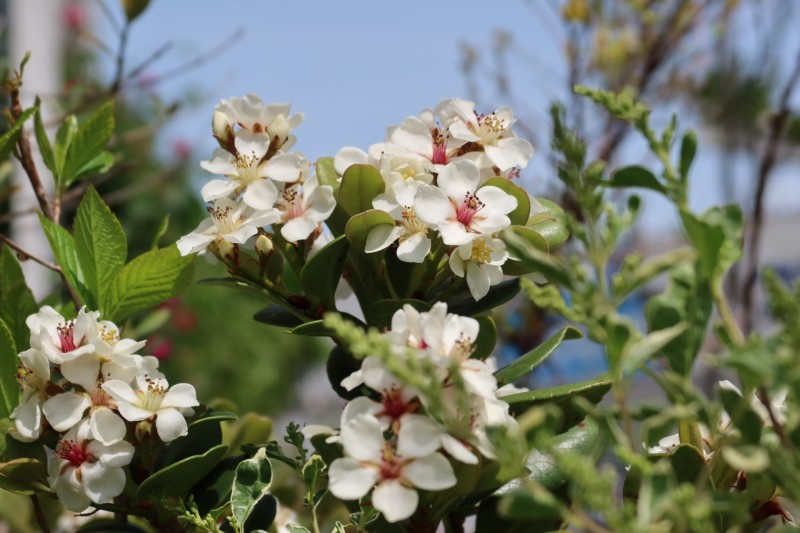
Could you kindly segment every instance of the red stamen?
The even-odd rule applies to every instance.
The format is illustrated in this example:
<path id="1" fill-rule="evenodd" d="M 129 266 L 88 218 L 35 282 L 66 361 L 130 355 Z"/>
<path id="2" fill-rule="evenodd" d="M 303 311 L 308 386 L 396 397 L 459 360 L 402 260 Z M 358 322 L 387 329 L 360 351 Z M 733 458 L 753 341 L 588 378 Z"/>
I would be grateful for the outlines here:
<path id="1" fill-rule="evenodd" d="M 482 209 L 485 205 L 477 198 L 476 194 L 466 193 L 463 202 L 456 212 L 456 220 L 465 226 L 469 226 L 476 213 Z"/>
<path id="2" fill-rule="evenodd" d="M 69 352 L 75 349 L 76 347 L 74 339 L 74 322 L 70 321 L 63 326 L 56 327 L 61 345 L 61 352 Z"/>
<path id="3" fill-rule="evenodd" d="M 89 460 L 89 456 L 76 442 L 69 440 L 65 441 L 60 441 L 56 448 L 56 454 L 63 459 L 68 461 L 76 467 L 80 467 L 85 462 Z"/>

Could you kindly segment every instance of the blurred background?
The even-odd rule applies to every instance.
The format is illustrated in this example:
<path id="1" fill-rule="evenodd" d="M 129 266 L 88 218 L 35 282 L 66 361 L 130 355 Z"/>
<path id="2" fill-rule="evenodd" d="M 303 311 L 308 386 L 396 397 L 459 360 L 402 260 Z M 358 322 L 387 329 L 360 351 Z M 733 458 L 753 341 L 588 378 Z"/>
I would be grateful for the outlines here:
<path id="1" fill-rule="evenodd" d="M 630 130 L 572 94 L 574 84 L 629 91 L 652 106 L 657 127 L 679 114 L 681 128 L 695 128 L 701 140 L 690 199 L 693 209 L 738 201 L 749 218 L 745 258 L 726 282 L 738 317 L 747 329 L 768 327 L 758 287 L 757 266 L 771 264 L 788 280 L 800 275 L 799 91 L 794 90 L 800 71 L 800 4 L 784 0 L 538 0 L 403 2 L 377 4 L 373 1 L 309 2 L 134 0 L 0 0 L 4 66 L 14 69 L 26 51 L 32 51 L 23 89 L 25 99 L 41 96 L 48 124 L 55 124 L 68 113 L 84 113 L 111 97 L 117 97 L 117 128 L 111 149 L 119 156 L 115 167 L 93 181 L 124 224 L 133 255 L 149 247 L 163 215 L 171 215 L 164 245 L 195 228 L 204 215 L 198 188 L 210 177 L 198 165 L 216 147 L 209 128 L 213 109 L 219 99 L 254 92 L 268 102 L 286 102 L 305 115 L 296 146 L 311 160 L 334 154 L 344 145 L 366 147 L 383 139 L 386 127 L 450 97 L 473 99 L 484 113 L 509 104 L 518 118 L 517 133 L 532 141 L 538 151 L 519 179 L 530 192 L 571 206 L 553 172 L 548 107 L 556 100 L 567 105 L 569 123 L 589 141 L 593 156 L 616 166 L 633 164 L 656 165 Z M 148 351 L 161 358 L 170 380 L 195 383 L 200 398 L 229 397 L 228 407 L 277 417 L 277 429 L 290 420 L 337 425 L 341 402 L 330 393 L 323 365 L 328 349 L 323 342 L 293 337 L 250 318 L 265 303 L 229 289 L 195 284 L 182 296 L 132 326 L 138 336 L 149 338 Z M 637 229 L 625 242 L 626 251 L 649 255 L 682 244 L 675 213 L 658 196 L 642 193 L 646 208 Z M 501 366 L 537 344 L 557 323 L 521 299 L 498 319 L 505 339 L 497 354 Z M 524 385 L 535 387 L 588 378 L 605 370 L 604 354 L 596 345 L 584 340 L 570 342 Z M 14 186 L 14 168 L 0 168 L 0 230 L 14 232 L 17 242 L 43 242 L 24 186 Z M 39 296 L 48 293 L 48 274 L 32 264 L 27 272 Z M 223 270 L 197 260 L 197 278 L 224 276 Z M 77 188 L 66 205 L 64 220 L 70 220 L 82 190 Z M 646 290 L 625 311 L 639 318 Z"/>

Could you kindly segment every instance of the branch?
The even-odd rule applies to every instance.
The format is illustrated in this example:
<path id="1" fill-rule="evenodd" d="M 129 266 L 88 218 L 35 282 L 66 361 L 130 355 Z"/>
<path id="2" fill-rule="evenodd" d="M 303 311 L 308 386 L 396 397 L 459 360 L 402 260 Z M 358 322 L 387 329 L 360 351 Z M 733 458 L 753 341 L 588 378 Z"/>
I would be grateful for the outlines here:
<path id="1" fill-rule="evenodd" d="M 29 253 L 9 238 L 4 235 L 0 234 L 0 240 L 16 251 L 20 257 L 21 260 L 29 259 L 57 273 L 62 274 L 62 269 L 58 265 L 42 259 Z"/>
<path id="2" fill-rule="evenodd" d="M 791 112 L 790 105 L 790 99 L 800 77 L 800 50 L 798 50 L 795 66 L 780 97 L 778 113 L 772 117 L 766 145 L 759 167 L 758 179 L 755 195 L 753 217 L 747 252 L 747 265 L 743 295 L 744 330 L 748 333 L 752 328 L 753 324 L 754 290 L 758 272 L 759 252 L 763 221 L 764 197 L 769 178 L 776 161 L 782 135 Z"/>

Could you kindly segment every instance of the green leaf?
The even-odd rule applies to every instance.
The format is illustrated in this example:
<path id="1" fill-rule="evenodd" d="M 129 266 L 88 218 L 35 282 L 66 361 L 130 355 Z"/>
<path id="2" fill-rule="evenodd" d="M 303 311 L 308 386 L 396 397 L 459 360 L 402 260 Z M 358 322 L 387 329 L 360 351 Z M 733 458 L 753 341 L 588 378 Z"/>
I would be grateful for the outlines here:
<path id="1" fill-rule="evenodd" d="M 589 418 L 579 425 L 574 427 L 563 433 L 552 438 L 552 451 L 559 453 L 574 454 L 585 456 L 596 450 L 600 433 L 598 424 Z M 551 453 L 544 453 L 534 450 L 528 457 L 525 465 L 529 473 L 528 478 L 538 483 L 548 490 L 554 490 L 564 485 L 569 479 L 557 468 L 555 459 Z M 514 479 L 496 491 L 496 495 L 506 494 L 523 485 L 523 479 Z"/>
<path id="2" fill-rule="evenodd" d="M 36 113 L 34 117 L 34 129 L 37 142 L 43 161 L 46 166 L 56 178 L 58 181 L 57 172 L 57 167 L 55 162 L 55 158 L 52 147 L 46 132 L 41 115 L 41 110 L 38 105 L 38 99 L 37 97 Z"/>
<path id="3" fill-rule="evenodd" d="M 137 489 L 137 496 L 143 499 L 148 499 L 158 496 L 171 496 L 180 497 L 189 493 L 193 486 L 211 472 L 222 459 L 229 447 L 225 444 L 221 444 L 210 449 L 201 455 L 192 456 L 174 463 L 154 473 L 142 482 Z"/>
<path id="4" fill-rule="evenodd" d="M 149 251 L 137 257 L 123 268 L 113 281 L 104 306 L 104 317 L 118 323 L 135 313 L 152 307 L 170 299 L 182 292 L 192 280 L 193 272 L 193 257 L 182 257 L 174 245 L 167 248 Z"/>
<path id="5" fill-rule="evenodd" d="M 189 423 L 187 435 L 182 436 L 171 442 L 169 447 L 159 457 L 157 464 L 159 469 L 193 456 L 202 455 L 205 451 L 221 444 L 223 439 L 220 422 L 230 420 L 236 420 L 236 414 L 224 411 L 209 411 L 200 418 Z"/>
<path id="6" fill-rule="evenodd" d="M 513 225 L 525 225 L 529 218 L 531 209 L 530 200 L 528 194 L 525 190 L 518 186 L 508 179 L 503 177 L 495 177 L 489 179 L 481 185 L 481 188 L 489 186 L 493 186 L 498 188 L 517 199 L 517 207 L 511 212 L 507 214 Z"/>
<path id="7" fill-rule="evenodd" d="M 27 285 L 21 267 L 12 249 L 8 246 L 3 246 L 0 250 L 0 320 L 4 321 L 13 339 L 18 352 L 26 350 L 30 347 L 30 331 L 26 323 L 27 316 L 37 312 L 39 308 L 31 291 Z"/>
<path id="8" fill-rule="evenodd" d="M 709 471 L 705 460 L 700 451 L 690 444 L 681 444 L 672 451 L 669 458 L 678 483 L 689 483 L 693 485 L 701 484 L 706 485 L 709 481 Z"/>
<path id="9" fill-rule="evenodd" d="M 99 304 L 106 301 L 112 282 L 125 263 L 127 252 L 127 240 L 123 229 L 119 222 L 94 188 L 90 186 L 78 208 L 74 226 L 74 239 L 77 256 L 88 289 L 93 298 L 91 307 L 104 311 Z"/>
<path id="10" fill-rule="evenodd" d="M 512 232 L 534 248 L 543 252 L 548 252 L 549 248 L 547 240 L 537 231 L 528 227 L 517 225 L 511 225 L 507 231 Z M 536 271 L 536 266 L 532 263 L 525 263 L 512 256 L 501 266 L 505 275 L 519 276 L 529 274 Z"/>
<path id="11" fill-rule="evenodd" d="M 667 328 L 660 329 L 649 334 L 642 338 L 626 344 L 622 358 L 622 366 L 624 374 L 631 374 L 637 371 L 651 358 L 660 353 L 662 349 L 688 329 L 688 325 L 683 322 Z"/>
<path id="12" fill-rule="evenodd" d="M 744 219 L 741 207 L 737 205 L 711 208 L 698 217 L 687 211 L 681 209 L 680 214 L 684 229 L 689 240 L 698 253 L 701 270 L 705 278 L 711 280 L 712 284 L 720 281 L 724 273 L 741 257 L 742 249 L 742 236 Z"/>
<path id="13" fill-rule="evenodd" d="M 344 236 L 340 236 L 328 243 L 307 261 L 300 274 L 300 280 L 306 296 L 320 303 L 328 310 L 335 310 L 335 292 L 343 271 L 348 249 L 348 242 Z"/>
<path id="14" fill-rule="evenodd" d="M 395 227 L 396 223 L 393 217 L 388 212 L 372 209 L 363 212 L 351 217 L 346 225 L 345 234 L 352 249 L 361 253 L 365 253 L 367 238 L 370 232 L 375 228 L 383 225 Z"/>
<path id="15" fill-rule="evenodd" d="M 0 320 L 0 419 L 9 417 L 12 411 L 19 405 L 20 387 L 16 379 L 18 360 L 18 352 L 11 332 L 3 320 Z"/>
<path id="16" fill-rule="evenodd" d="M 547 359 L 560 345 L 565 340 L 577 339 L 582 337 L 581 332 L 573 327 L 567 326 L 529 352 L 523 355 L 510 364 L 495 373 L 498 387 L 512 382 L 529 373 Z"/>
<path id="17" fill-rule="evenodd" d="M 557 259 L 538 249 L 525 239 L 512 230 L 505 230 L 502 235 L 511 255 L 533 271 L 538 272 L 545 276 L 548 280 L 568 288 L 573 287 L 567 266 Z"/>
<path id="18" fill-rule="evenodd" d="M 112 136 L 115 127 L 114 114 L 114 101 L 110 100 L 103 105 L 77 129 L 67 150 L 61 177 L 64 187 L 66 187 L 79 176 L 79 171 L 88 163 L 97 157 L 103 150 Z"/>
<path id="19" fill-rule="evenodd" d="M 231 507 L 232 513 L 243 531 L 249 517 L 260 500 L 266 496 L 272 480 L 272 466 L 266 455 L 266 448 L 260 448 L 253 458 L 242 461 L 237 467 L 232 487 L 231 500 Z M 264 524 L 263 529 L 267 528 L 270 524 Z"/>
<path id="20" fill-rule="evenodd" d="M 534 214 L 527 221 L 526 226 L 535 231 L 546 241 L 548 247 L 548 251 L 552 250 L 564 243 L 569 238 L 569 232 L 566 223 L 566 217 L 562 208 L 554 202 L 545 198 L 533 199 L 542 207 L 536 209 Z"/>
<path id="21" fill-rule="evenodd" d="M 664 194 L 668 193 L 665 188 L 652 172 L 645 168 L 637 165 L 622 168 L 615 171 L 606 183 L 607 186 L 613 188 L 631 188 L 636 187 L 648 189 Z"/>
<path id="22" fill-rule="evenodd" d="M 312 533 L 307 529 L 299 525 L 292 523 L 288 523 L 285 527 L 289 533 Z"/>
<path id="23" fill-rule="evenodd" d="M 360 362 L 356 360 L 347 352 L 339 346 L 335 346 L 331 351 L 326 362 L 326 372 L 330 383 L 335 392 L 343 399 L 348 400 L 361 396 L 361 393 L 358 388 L 348 391 L 341 385 L 341 381 L 360 368 Z"/>
<path id="24" fill-rule="evenodd" d="M 581 418 L 572 405 L 572 397 L 580 396 L 594 403 L 599 402 L 611 388 L 612 384 L 610 377 L 605 373 L 592 379 L 553 387 L 509 395 L 501 398 L 509 404 L 512 413 L 518 414 L 536 405 L 547 404 L 559 405 L 564 412 L 565 425 L 569 426 L 571 422 Z"/>
<path id="25" fill-rule="evenodd" d="M 54 158 L 57 171 L 56 174 L 61 184 L 61 178 L 63 174 L 69 149 L 73 141 L 78 130 L 78 125 L 77 118 L 73 115 L 69 115 L 64 122 L 59 128 L 56 134 L 54 153 Z"/>
<path id="26" fill-rule="evenodd" d="M 84 165 L 78 169 L 73 177 L 74 180 L 89 174 L 94 174 L 107 172 L 113 165 L 115 160 L 114 155 L 110 152 L 104 150 L 88 161 Z"/>
<path id="27" fill-rule="evenodd" d="M 685 182 L 688 178 L 688 174 L 695 157 L 697 148 L 697 138 L 694 131 L 688 130 L 684 136 L 681 144 L 679 166 L 680 174 Z"/>
<path id="28" fill-rule="evenodd" d="M 284 307 L 276 304 L 272 304 L 255 313 L 252 318 L 258 322 L 264 323 L 269 325 L 287 328 L 293 328 L 302 325 L 303 321 Z"/>
<path id="29" fill-rule="evenodd" d="M 132 22 L 141 15 L 144 10 L 148 7 L 150 0 L 122 0 L 122 4 L 125 15 L 129 23 Z"/>
<path id="30" fill-rule="evenodd" d="M 289 332 L 296 335 L 311 336 L 334 337 L 336 332 L 324 325 L 324 320 L 320 319 L 301 324 L 291 329 Z M 361 327 L 366 329 L 366 325 L 360 320 L 352 315 L 343 312 L 339 312 L 340 316 L 344 319 L 348 320 Z"/>
<path id="31" fill-rule="evenodd" d="M 391 283 L 399 298 L 410 298 L 416 292 L 423 279 L 429 270 L 429 263 L 425 262 L 419 263 L 414 263 L 403 261 L 397 257 L 395 250 L 384 255 L 385 267 L 385 276 L 388 280 L 387 283 Z"/>
<path id="32" fill-rule="evenodd" d="M 84 281 L 85 277 L 78 259 L 75 241 L 72 235 L 64 228 L 55 224 L 39 213 L 40 222 L 56 259 L 71 286 L 73 287 L 83 303 L 86 304 L 91 301 L 91 296 L 87 287 Z"/>
<path id="33" fill-rule="evenodd" d="M 192 495 L 202 517 L 223 505 L 227 506 L 230 496 L 237 466 L 244 460 L 249 457 L 243 454 L 238 456 L 227 457 L 218 463 L 211 472 L 192 487 Z"/>
<path id="34" fill-rule="evenodd" d="M 350 217 L 372 209 L 372 202 L 375 197 L 385 191 L 385 183 L 378 170 L 373 166 L 364 164 L 350 165 L 344 174 L 337 195 L 338 204 Z"/>
<path id="35" fill-rule="evenodd" d="M 693 250 L 686 248 L 680 248 L 651 258 L 627 270 L 623 265 L 623 270 L 614 275 L 612 282 L 613 291 L 616 299 L 623 299 L 634 291 L 668 270 L 678 263 L 691 262 L 696 258 L 696 254 Z"/>
<path id="36" fill-rule="evenodd" d="M 43 463 L 37 459 L 27 457 L 23 457 L 0 463 L 0 488 L 4 489 L 17 494 L 30 495 L 37 493 L 51 494 L 52 491 L 49 486 L 46 469 Z"/>
<path id="37" fill-rule="evenodd" d="M 497 332 L 494 320 L 490 317 L 476 317 L 479 324 L 479 331 L 474 343 L 475 349 L 469 357 L 484 360 L 491 355 L 495 347 L 497 339 Z"/>
<path id="38" fill-rule="evenodd" d="M 6 159 L 17 141 L 22 130 L 24 123 L 37 111 L 37 107 L 33 106 L 23 111 L 17 120 L 0 138 L 0 162 Z"/>
<path id="39" fill-rule="evenodd" d="M 326 185 L 331 186 L 335 191 L 339 186 L 338 175 L 334 166 L 334 157 L 322 157 L 316 161 L 316 175 L 320 185 Z"/>

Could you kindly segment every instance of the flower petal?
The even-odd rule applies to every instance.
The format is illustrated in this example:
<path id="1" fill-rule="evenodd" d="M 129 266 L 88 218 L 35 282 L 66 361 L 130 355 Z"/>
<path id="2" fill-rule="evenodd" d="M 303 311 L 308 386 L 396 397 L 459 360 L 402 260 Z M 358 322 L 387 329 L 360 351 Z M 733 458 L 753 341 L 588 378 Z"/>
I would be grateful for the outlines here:
<path id="1" fill-rule="evenodd" d="M 90 353 L 79 357 L 75 359 L 63 362 L 60 367 L 61 374 L 70 382 L 80 385 L 87 391 L 92 389 L 96 386 L 100 369 L 100 364 L 98 356 L 94 353 Z"/>
<path id="2" fill-rule="evenodd" d="M 403 233 L 403 228 L 399 226 L 393 226 L 389 224 L 382 224 L 371 229 L 367 236 L 365 248 L 365 253 L 373 253 L 385 249 L 398 239 Z"/>
<path id="3" fill-rule="evenodd" d="M 180 437 L 188 434 L 188 425 L 183 415 L 176 408 L 166 408 L 158 411 L 156 418 L 156 427 L 159 438 L 164 442 L 170 442 Z"/>
<path id="4" fill-rule="evenodd" d="M 525 168 L 532 157 L 533 157 L 534 149 L 531 143 L 523 138 L 510 138 L 500 139 L 495 146 L 484 146 L 485 152 L 494 165 L 498 167 L 503 173 L 517 166 Z"/>
<path id="5" fill-rule="evenodd" d="M 90 426 L 93 437 L 104 445 L 111 445 L 124 439 L 126 432 L 126 425 L 122 418 L 109 408 L 102 407 L 94 410 L 90 419 Z"/>
<path id="6" fill-rule="evenodd" d="M 44 402 L 43 409 L 44 414 L 50 424 L 56 431 L 65 432 L 74 426 L 83 418 L 83 414 L 87 408 L 91 405 L 91 401 L 86 395 L 73 392 L 65 392 L 52 397 Z"/>
<path id="7" fill-rule="evenodd" d="M 230 180 L 214 179 L 204 185 L 201 190 L 201 195 L 204 201 L 208 202 L 231 195 L 236 191 L 238 184 L 234 181 Z"/>
<path id="8" fill-rule="evenodd" d="M 355 500 L 365 496 L 374 485 L 378 478 L 378 473 L 377 469 L 362 465 L 358 460 L 348 457 L 336 459 L 331 463 L 328 474 L 328 487 L 331 493 L 338 498 L 344 500 Z"/>
<path id="9" fill-rule="evenodd" d="M 403 470 L 403 476 L 417 487 L 427 490 L 441 490 L 449 488 L 455 485 L 457 481 L 450 463 L 442 454 L 437 452 L 425 457 L 419 458 L 407 465 Z"/>
<path id="10" fill-rule="evenodd" d="M 415 511 L 418 505 L 419 497 L 416 491 L 406 487 L 398 480 L 394 479 L 390 479 L 381 482 L 374 490 L 372 496 L 372 503 L 375 508 L 380 511 L 388 522 L 393 523 L 410 517 Z"/>
<path id="11" fill-rule="evenodd" d="M 448 218 L 455 218 L 456 212 L 451 202 L 445 193 L 437 187 L 425 185 L 424 184 L 419 186 L 414 203 L 414 212 L 418 219 L 430 225 L 436 225 L 440 222 Z"/>
<path id="12" fill-rule="evenodd" d="M 382 426 L 379 420 L 373 416 L 366 414 L 362 414 L 351 420 L 341 428 L 341 441 L 346 453 L 350 456 L 361 461 L 369 461 L 375 463 L 381 462 L 381 455 L 384 443 Z"/>
<path id="13" fill-rule="evenodd" d="M 161 405 L 162 408 L 170 407 L 181 408 L 194 407 L 199 405 L 199 402 L 197 401 L 195 388 L 191 384 L 179 383 L 172 386 L 167 392 L 162 400 Z"/>
<path id="14" fill-rule="evenodd" d="M 139 402 L 139 398 L 130 385 L 124 381 L 116 380 L 107 380 L 102 385 L 102 389 L 116 400 L 135 404 Z"/>
<path id="15" fill-rule="evenodd" d="M 85 492 L 92 501 L 99 504 L 106 503 L 110 503 L 115 497 L 120 495 L 124 489 L 126 478 L 124 471 L 118 467 L 107 467 L 100 463 L 86 463 L 80 468 Z"/>
<path id="16" fill-rule="evenodd" d="M 246 204 L 254 209 L 261 210 L 268 210 L 273 208 L 278 196 L 278 191 L 274 184 L 269 180 L 263 179 L 250 183 L 244 192 L 242 199 Z"/>
<path id="17" fill-rule="evenodd" d="M 400 243 L 397 250 L 397 256 L 401 261 L 413 263 L 422 263 L 425 258 L 431 250 L 431 240 L 422 232 L 418 232 Z"/>
<path id="18" fill-rule="evenodd" d="M 415 415 L 404 415 L 401 419 L 401 423 L 397 443 L 397 453 L 404 458 L 416 458 L 426 456 L 436 451 L 440 448 L 440 440 L 443 432 L 429 419 L 422 415 Z"/>
<path id="19" fill-rule="evenodd" d="M 289 220 L 281 229 L 281 234 L 288 242 L 297 242 L 306 239 L 316 228 L 318 224 L 308 217 L 302 216 Z"/>
<path id="20" fill-rule="evenodd" d="M 442 172 L 438 175 L 437 182 L 439 188 L 444 191 L 449 198 L 459 204 L 463 201 L 465 195 L 474 193 L 479 185 L 480 179 L 480 171 L 477 165 L 471 161 L 467 160 L 457 160 L 448 164 Z"/>

